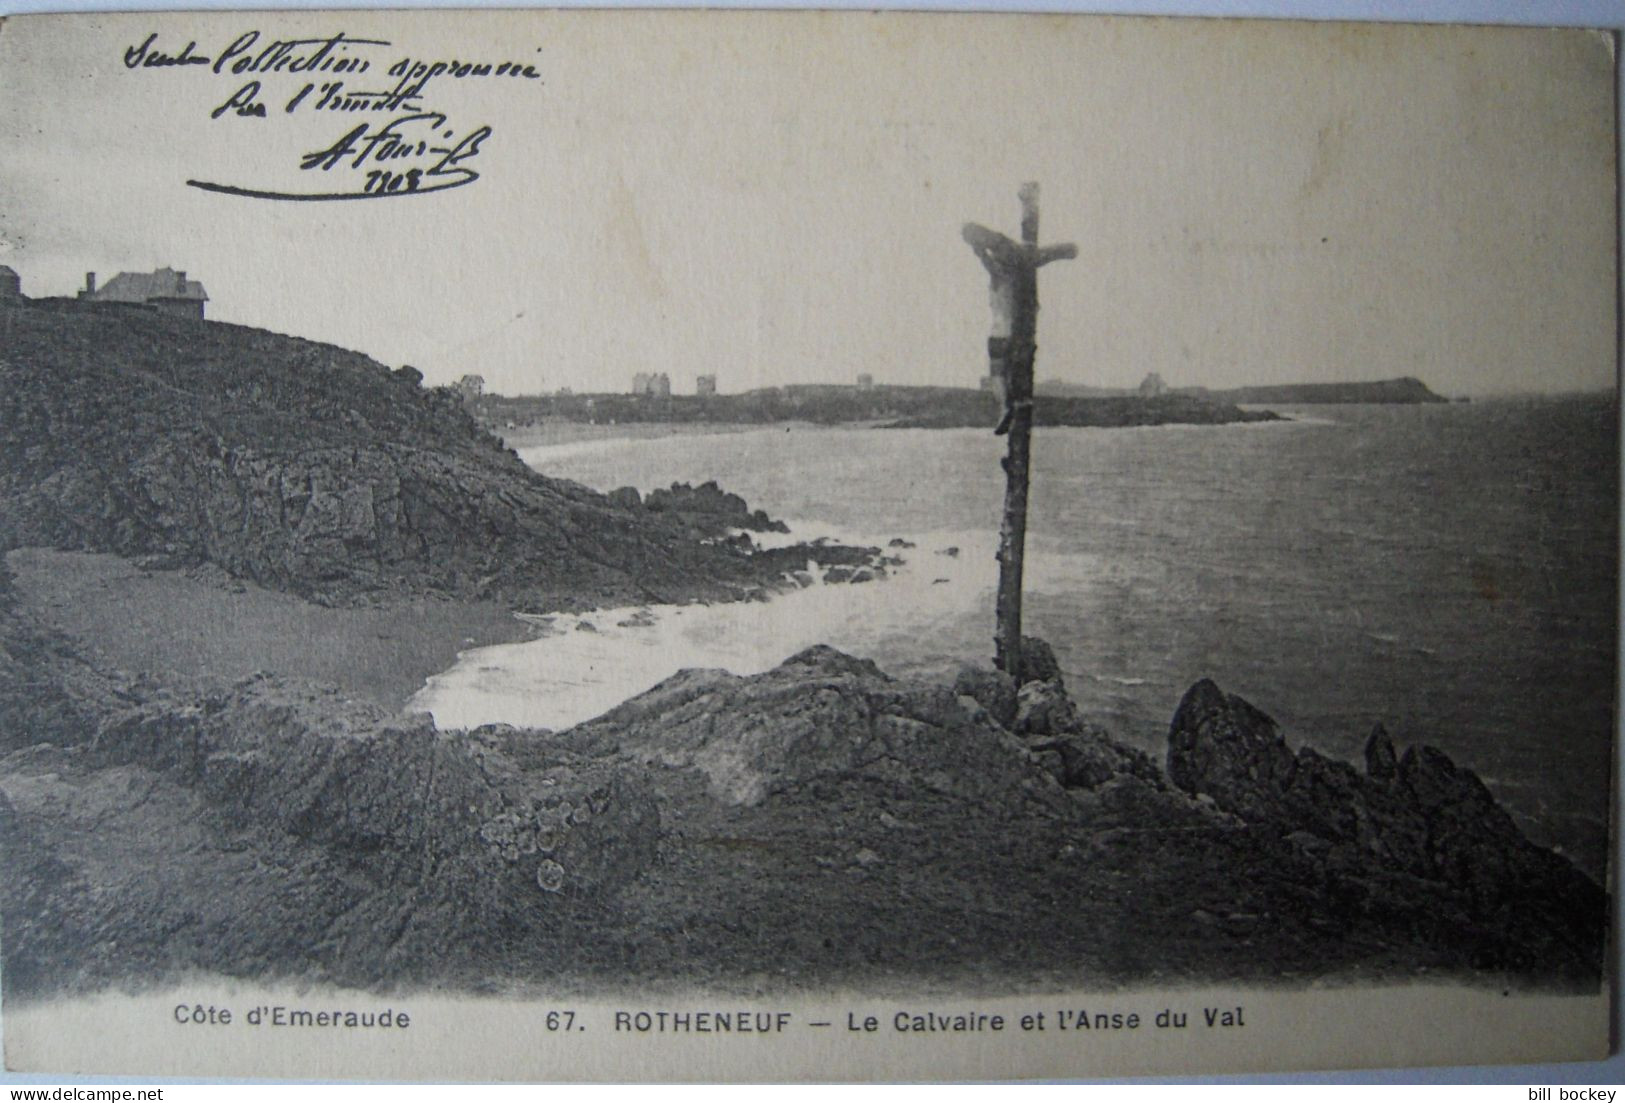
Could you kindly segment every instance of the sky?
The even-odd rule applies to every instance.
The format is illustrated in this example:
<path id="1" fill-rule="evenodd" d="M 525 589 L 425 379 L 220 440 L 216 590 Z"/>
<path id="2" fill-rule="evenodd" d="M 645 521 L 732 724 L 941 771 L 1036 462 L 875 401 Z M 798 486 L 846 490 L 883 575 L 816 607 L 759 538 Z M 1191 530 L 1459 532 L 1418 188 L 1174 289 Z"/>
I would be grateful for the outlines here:
<path id="1" fill-rule="evenodd" d="M 1016 234 L 1022 181 L 1042 184 L 1042 242 L 1075 242 L 1079 258 L 1046 266 L 1040 278 L 1038 377 L 1129 387 L 1154 370 L 1173 386 L 1215 386 L 1418 376 L 1446 395 L 1610 387 L 1616 375 L 1614 76 L 1608 43 L 1587 32 L 1155 19 L 866 14 L 535 13 L 462 17 L 348 12 L 337 15 L 132 16 L 7 23 L 0 44 L 0 261 L 19 271 L 26 295 L 73 294 L 87 272 L 181 268 L 209 290 L 209 317 L 343 344 L 442 384 L 476 372 L 498 393 L 627 390 L 634 372 L 667 371 L 678 394 L 713 372 L 722 390 L 851 379 L 972 386 L 985 370 L 987 277 L 959 233 L 966 220 Z M 282 109 L 306 78 L 286 72 L 259 75 L 268 117 L 209 116 L 250 78 L 201 66 L 128 69 L 123 52 L 156 33 L 156 48 L 213 56 L 250 29 L 269 39 L 338 34 L 389 40 L 355 52 L 380 63 L 351 87 L 389 88 L 379 71 L 397 59 L 521 60 L 538 78 L 434 78 L 421 97 L 459 135 L 489 125 L 466 187 L 376 201 L 284 202 L 197 190 L 187 179 L 290 192 L 358 183 L 365 173 L 298 171 L 298 159 L 378 116 Z"/>

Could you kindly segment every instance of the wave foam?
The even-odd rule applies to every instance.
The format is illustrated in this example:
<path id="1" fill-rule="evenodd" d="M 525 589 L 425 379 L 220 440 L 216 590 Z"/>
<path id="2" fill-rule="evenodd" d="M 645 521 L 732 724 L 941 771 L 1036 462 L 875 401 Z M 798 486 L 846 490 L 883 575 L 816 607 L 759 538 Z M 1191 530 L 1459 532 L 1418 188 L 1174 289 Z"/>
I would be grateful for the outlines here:
<path id="1" fill-rule="evenodd" d="M 685 668 L 722 668 L 741 675 L 763 672 L 804 648 L 821 643 L 870 657 L 904 652 L 907 666 L 964 661 L 964 651 L 982 635 L 972 625 L 990 614 L 996 571 L 993 532 L 961 532 L 914 535 L 915 548 L 887 550 L 905 560 L 883 579 L 865 583 L 816 583 L 760 602 L 630 607 L 578 615 L 558 614 L 546 622 L 542 639 L 465 651 L 450 669 L 431 678 L 408 707 L 432 713 L 442 729 L 470 728 L 488 723 L 560 729 L 592 718 Z M 830 532 L 844 541 L 885 547 L 888 541 Z M 812 525 L 795 537 L 808 540 Z"/>

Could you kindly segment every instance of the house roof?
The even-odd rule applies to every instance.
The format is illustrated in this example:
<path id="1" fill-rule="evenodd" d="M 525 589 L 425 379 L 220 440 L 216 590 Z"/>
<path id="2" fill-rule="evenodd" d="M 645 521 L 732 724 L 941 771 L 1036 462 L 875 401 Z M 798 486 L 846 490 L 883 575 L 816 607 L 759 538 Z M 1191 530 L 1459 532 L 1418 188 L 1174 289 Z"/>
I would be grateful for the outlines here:
<path id="1" fill-rule="evenodd" d="M 208 301 L 201 282 L 184 279 L 184 273 L 165 267 L 150 273 L 132 273 L 122 272 L 112 278 L 96 291 L 94 296 L 97 300 L 141 303 L 162 299 L 178 299 L 198 301 Z"/>

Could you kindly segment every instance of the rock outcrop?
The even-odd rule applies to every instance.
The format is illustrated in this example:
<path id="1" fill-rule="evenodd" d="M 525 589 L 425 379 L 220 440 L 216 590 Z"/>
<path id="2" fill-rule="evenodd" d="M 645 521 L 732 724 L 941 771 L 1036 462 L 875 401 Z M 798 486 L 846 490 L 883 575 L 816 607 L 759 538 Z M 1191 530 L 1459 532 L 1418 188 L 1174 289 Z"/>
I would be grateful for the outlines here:
<path id="1" fill-rule="evenodd" d="M 74 302 L 40 301 L 8 311 L 0 378 L 0 552 L 28 545 L 115 553 L 158 565 L 214 564 L 241 578 L 323 603 L 345 603 L 405 593 L 498 598 L 533 610 L 733 596 L 780 579 L 780 563 L 754 559 L 751 548 L 695 538 L 696 517 L 711 531 L 736 523 L 772 524 L 713 486 L 682 494 L 678 510 L 630 509 L 578 484 L 539 476 L 474 423 L 453 391 L 422 389 L 417 371 L 393 370 L 347 350 L 247 328 Z"/>
<path id="2" fill-rule="evenodd" d="M 7 982 L 25 988 L 46 984 L 95 985 L 173 965 L 237 975 L 288 976 L 378 987 L 467 973 L 517 937 L 539 954 L 576 908 L 602 907 L 653 858 L 659 815 L 636 773 L 557 750 L 535 755 L 502 732 L 469 739 L 438 734 L 427 721 L 400 723 L 324 691 L 263 680 L 226 696 L 193 702 L 154 701 L 117 718 L 78 747 L 37 745 L 0 759 L 0 789 L 12 827 L 1 841 Z"/>
<path id="3" fill-rule="evenodd" d="M 571 745 L 647 765 L 691 770 L 704 777 L 709 794 L 724 805 L 758 806 L 774 794 L 804 787 L 816 779 L 864 777 L 939 792 L 969 804 L 1036 800 L 1053 804 L 1060 792 L 1036 775 L 1018 740 L 979 709 L 967 711 L 948 688 L 896 683 L 871 663 L 820 645 L 794 655 L 772 671 L 748 679 L 719 671 L 686 671 L 571 732 Z"/>
<path id="4" fill-rule="evenodd" d="M 6 694 L 5 754 L 0 760 L 0 907 L 4 917 L 5 982 L 13 990 L 89 987 L 201 968 L 229 975 L 282 976 L 376 986 L 475 973 L 479 962 L 518 938 L 533 949 L 565 936 L 565 918 L 581 907 L 604 907 L 653 859 L 659 814 L 638 772 L 539 744 L 533 735 L 491 728 L 457 738 L 436 731 L 427 716 L 397 718 L 323 688 L 257 677 L 226 693 L 198 696 L 175 693 L 92 668 L 50 632 L 14 619 L 0 626 L 0 689 L 25 679 L 45 705 L 25 717 L 16 708 L 31 696 Z"/>
<path id="5" fill-rule="evenodd" d="M 463 990 L 516 983 L 701 985 L 715 989 L 872 984 L 875 977 L 989 977 L 1010 988 L 1143 981 L 1436 975 L 1587 988 L 1599 983 L 1606 914 L 1600 892 L 1558 857 L 1525 843 L 1473 777 L 1425 749 L 1399 755 L 1379 736 L 1365 772 L 1283 747 L 1269 718 L 1204 682 L 1189 693 L 1176 721 L 1170 786 L 1150 759 L 1085 723 L 1058 681 L 967 677 L 954 687 L 891 678 L 870 662 L 817 646 L 755 677 L 687 670 L 593 721 L 560 734 L 491 727 L 456 736 L 315 687 L 264 676 L 206 695 L 135 682 L 86 662 L 50 632 L 17 615 L 0 618 L 0 688 L 33 687 L 43 705 L 8 734 L 0 767 L 0 891 L 5 981 L 12 995 L 172 981 L 201 972 L 391 988 L 426 985 Z"/>
<path id="6" fill-rule="evenodd" d="M 771 519 L 762 509 L 751 511 L 742 496 L 722 490 L 714 479 L 696 487 L 685 483 L 673 483 L 669 489 L 656 489 L 650 492 L 642 502 L 643 508 L 650 512 L 666 515 L 683 523 L 690 530 L 704 537 L 715 537 L 735 528 L 747 531 L 785 533 L 790 531 L 784 522 Z"/>
<path id="7" fill-rule="evenodd" d="M 1368 875 L 1395 875 L 1439 884 L 1459 896 L 1468 927 L 1512 927 L 1522 932 L 1523 949 L 1503 947 L 1514 961 L 1520 954 L 1585 958 L 1600 951 L 1600 923 L 1606 912 L 1606 894 L 1564 858 L 1529 841 L 1477 776 L 1431 746 L 1410 747 L 1400 755 L 1380 724 L 1366 741 L 1364 772 L 1306 747 L 1291 751 L 1274 720 L 1250 704 L 1203 679 L 1186 693 L 1171 723 L 1167 774 L 1176 786 L 1253 825 L 1276 832 L 1315 857 L 1329 873 L 1355 879 Z"/>

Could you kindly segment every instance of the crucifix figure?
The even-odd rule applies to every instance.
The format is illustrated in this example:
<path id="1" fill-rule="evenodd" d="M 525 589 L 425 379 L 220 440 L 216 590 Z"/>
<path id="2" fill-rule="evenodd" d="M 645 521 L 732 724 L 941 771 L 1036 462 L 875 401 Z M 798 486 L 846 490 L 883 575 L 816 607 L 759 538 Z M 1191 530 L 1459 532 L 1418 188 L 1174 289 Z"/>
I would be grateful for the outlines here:
<path id="1" fill-rule="evenodd" d="M 988 345 L 990 372 L 1002 395 L 1004 411 L 995 433 L 1009 435 L 1008 453 L 1002 464 L 1008 477 L 998 553 L 1000 573 L 996 602 L 995 664 L 1021 684 L 1022 680 L 1021 643 L 1021 597 L 1032 422 L 1037 300 L 1037 269 L 1052 261 L 1077 257 L 1075 244 L 1038 246 L 1038 184 L 1025 183 L 1018 192 L 1022 207 L 1021 242 L 1016 242 L 1002 234 L 973 223 L 965 224 L 962 234 L 990 275 L 993 325 Z"/>

